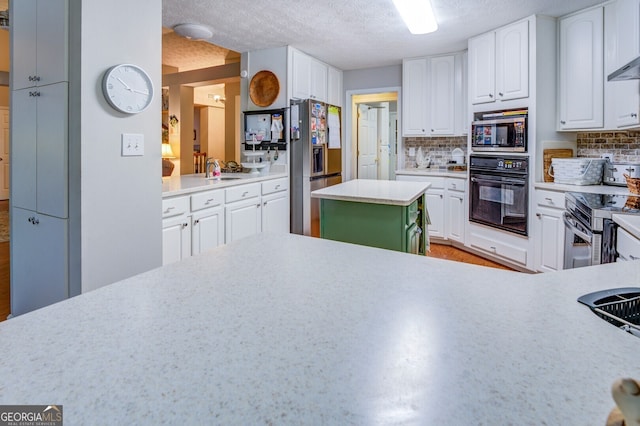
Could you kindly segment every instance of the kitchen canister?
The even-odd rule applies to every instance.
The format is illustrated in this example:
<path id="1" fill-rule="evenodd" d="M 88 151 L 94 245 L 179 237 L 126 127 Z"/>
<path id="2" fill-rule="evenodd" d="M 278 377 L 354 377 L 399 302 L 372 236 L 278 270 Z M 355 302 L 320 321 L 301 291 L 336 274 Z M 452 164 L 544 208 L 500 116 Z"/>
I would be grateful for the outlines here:
<path id="1" fill-rule="evenodd" d="M 550 167 L 549 173 L 554 179 L 554 183 L 577 185 L 596 185 L 602 183 L 604 164 L 605 166 L 606 159 L 586 158 L 553 158 Z"/>
<path id="2" fill-rule="evenodd" d="M 464 152 L 463 150 L 459 148 L 455 148 L 452 152 L 452 160 L 457 164 L 464 164 Z"/>

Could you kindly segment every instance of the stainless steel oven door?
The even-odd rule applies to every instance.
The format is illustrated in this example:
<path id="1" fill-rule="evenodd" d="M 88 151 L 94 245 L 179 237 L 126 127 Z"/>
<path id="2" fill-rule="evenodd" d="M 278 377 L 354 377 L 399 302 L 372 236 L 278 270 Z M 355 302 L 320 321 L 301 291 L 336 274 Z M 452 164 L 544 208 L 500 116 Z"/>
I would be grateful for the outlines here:
<path id="1" fill-rule="evenodd" d="M 528 198 L 527 175 L 509 175 L 472 172 L 470 188 L 470 221 L 480 223 L 522 235 L 527 235 L 528 229 Z"/>
<path id="2" fill-rule="evenodd" d="M 570 269 L 600 264 L 602 237 L 601 233 L 594 233 L 569 213 L 565 212 L 563 217 L 565 228 L 564 267 L 564 269 Z"/>

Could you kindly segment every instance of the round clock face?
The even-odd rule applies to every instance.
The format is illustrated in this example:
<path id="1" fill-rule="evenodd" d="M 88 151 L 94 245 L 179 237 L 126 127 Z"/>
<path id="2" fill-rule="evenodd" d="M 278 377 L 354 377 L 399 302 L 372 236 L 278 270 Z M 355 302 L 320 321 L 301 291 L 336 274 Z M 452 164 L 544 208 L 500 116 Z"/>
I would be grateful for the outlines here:
<path id="1" fill-rule="evenodd" d="M 105 74 L 103 80 L 103 90 L 105 98 L 112 107 L 119 111 L 132 114 L 140 112 L 147 108 L 150 105 L 153 98 L 153 84 L 150 78 L 146 72 L 138 66 L 130 64 L 121 64 L 110 68 Z"/>

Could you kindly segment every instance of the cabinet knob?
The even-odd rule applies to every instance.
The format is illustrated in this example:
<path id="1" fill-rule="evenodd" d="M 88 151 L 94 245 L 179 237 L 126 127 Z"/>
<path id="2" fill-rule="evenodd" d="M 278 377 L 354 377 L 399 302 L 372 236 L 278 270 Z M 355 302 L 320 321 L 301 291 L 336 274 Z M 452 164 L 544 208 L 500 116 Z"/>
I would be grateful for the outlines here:
<path id="1" fill-rule="evenodd" d="M 193 224 L 194 226 L 198 224 L 199 223 L 199 219 L 197 219 L 193 221 Z"/>
<path id="2" fill-rule="evenodd" d="M 442 200 L 443 197 L 443 194 L 439 194 L 439 196 Z"/>
<path id="3" fill-rule="evenodd" d="M 29 217 L 27 221 L 34 225 L 40 224 L 39 223 L 39 219 L 38 219 L 35 217 Z"/>
<path id="4" fill-rule="evenodd" d="M 434 131 L 434 129 L 431 129 L 432 134 Z"/>
<path id="5" fill-rule="evenodd" d="M 502 92 L 499 92 L 499 96 L 502 97 L 504 96 Z"/>
<path id="6" fill-rule="evenodd" d="M 562 120 L 559 122 L 563 125 L 566 124 L 566 121 Z"/>
<path id="7" fill-rule="evenodd" d="M 493 98 L 493 94 L 489 94 L 489 97 L 492 98 Z"/>
<path id="8" fill-rule="evenodd" d="M 541 218 L 541 214 L 540 213 L 536 213 L 536 217 Z"/>
<path id="9" fill-rule="evenodd" d="M 636 118 L 637 117 L 637 113 L 632 113 L 630 114 L 632 118 Z"/>
<path id="10" fill-rule="evenodd" d="M 183 228 L 189 227 L 188 226 L 189 224 L 188 223 L 184 223 L 182 224 Z"/>

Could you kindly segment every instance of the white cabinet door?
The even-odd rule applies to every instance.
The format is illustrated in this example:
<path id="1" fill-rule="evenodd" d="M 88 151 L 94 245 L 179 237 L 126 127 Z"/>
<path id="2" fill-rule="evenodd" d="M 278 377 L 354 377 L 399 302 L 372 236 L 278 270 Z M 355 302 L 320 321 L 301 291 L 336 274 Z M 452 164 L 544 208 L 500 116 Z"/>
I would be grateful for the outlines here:
<path id="1" fill-rule="evenodd" d="M 342 86 L 343 78 L 342 71 L 337 69 L 333 67 L 328 67 L 327 87 L 327 102 L 332 105 L 338 106 L 342 106 L 343 102 Z"/>
<path id="2" fill-rule="evenodd" d="M 538 229 L 536 243 L 538 258 L 538 271 L 544 272 L 547 271 L 557 271 L 563 269 L 564 230 L 564 225 L 562 217 L 563 210 L 537 206 L 536 217 L 538 221 Z"/>
<path id="3" fill-rule="evenodd" d="M 523 21 L 502 28 L 496 31 L 496 76 L 497 100 L 503 100 L 525 98 L 529 96 L 529 50 L 528 21 Z"/>
<path id="4" fill-rule="evenodd" d="M 68 245 L 68 220 L 53 217 L 18 208 L 12 208 L 11 261 L 11 310 L 13 315 L 19 315 L 65 299 L 70 297 L 68 283 L 69 274 L 67 257 Z"/>
<path id="5" fill-rule="evenodd" d="M 446 223 L 446 235 L 448 239 L 464 243 L 466 215 L 467 206 L 466 203 L 466 179 L 447 178 L 446 183 L 446 197 L 445 216 L 448 220 Z"/>
<path id="6" fill-rule="evenodd" d="M 311 87 L 311 58 L 303 53 L 294 50 L 292 53 L 292 97 L 296 99 L 306 99 L 310 97 Z"/>
<path id="7" fill-rule="evenodd" d="M 192 214 L 191 247 L 191 255 L 196 255 L 208 250 L 224 244 L 224 210 L 221 206 L 200 211 Z"/>
<path id="8" fill-rule="evenodd" d="M 326 102 L 327 98 L 327 80 L 328 70 L 327 65 L 311 57 L 310 72 L 310 87 L 309 98 L 319 101 Z"/>
<path id="9" fill-rule="evenodd" d="M 11 123 L 13 140 L 21 142 L 12 144 L 12 160 L 16 166 L 11 171 L 13 205 L 57 217 L 66 218 L 68 214 L 68 130 L 67 124 L 68 83 L 59 83 L 51 85 L 13 91 Z"/>
<path id="10" fill-rule="evenodd" d="M 603 9 L 599 7 L 561 19 L 560 24 L 559 86 L 559 130 L 598 128 L 603 127 L 604 117 L 603 93 L 604 89 L 603 60 Z"/>
<path id="11" fill-rule="evenodd" d="M 495 102 L 495 73 L 496 55 L 495 32 L 491 32 L 474 38 L 469 39 L 468 46 L 469 74 L 469 86 L 471 101 L 472 104 L 477 104 L 491 102 Z"/>
<path id="12" fill-rule="evenodd" d="M 436 237 L 445 238 L 445 216 L 444 211 L 445 207 L 444 198 L 444 190 L 440 189 L 430 189 L 425 193 L 426 201 L 426 205 L 430 221 L 430 223 L 427 227 L 428 232 L 430 237 Z"/>
<path id="13" fill-rule="evenodd" d="M 167 219 L 163 219 L 162 238 L 163 266 L 183 259 L 191 255 L 191 228 L 190 224 L 191 220 L 191 216 L 180 216 Z"/>
<path id="14" fill-rule="evenodd" d="M 631 234 L 622 228 L 618 228 L 617 233 L 617 244 L 616 248 L 619 256 L 617 261 L 627 261 L 636 260 L 640 259 L 640 241 Z"/>
<path id="15" fill-rule="evenodd" d="M 427 58 L 417 58 L 419 59 L 403 60 L 403 67 L 402 96 L 402 130 L 403 136 L 423 136 L 427 134 L 427 101 L 428 97 L 427 88 Z"/>
<path id="16" fill-rule="evenodd" d="M 12 3 L 10 10 L 12 15 L 11 20 L 14 42 L 14 51 L 20 53 L 12 56 L 12 90 L 51 84 L 68 80 L 68 0 L 21 0 Z"/>
<path id="17" fill-rule="evenodd" d="M 262 197 L 262 232 L 277 233 L 289 233 L 290 231 L 289 217 L 290 213 L 290 208 L 289 199 L 286 192 L 281 192 Z"/>
<path id="18" fill-rule="evenodd" d="M 261 232 L 261 202 L 259 197 L 244 200 L 225 205 L 225 242 L 228 243 L 252 235 L 256 234 Z"/>
<path id="19" fill-rule="evenodd" d="M 455 55 L 449 55 L 447 56 L 431 57 L 429 61 L 429 111 L 430 134 L 435 136 L 438 135 L 453 135 L 455 131 Z"/>
<path id="20" fill-rule="evenodd" d="M 608 74 L 623 66 L 640 55 L 640 0 L 618 0 L 612 4 L 605 7 L 605 14 L 613 14 L 613 17 L 605 16 L 605 29 L 607 36 L 612 34 L 615 45 L 615 53 L 606 74 Z M 620 128 L 640 125 L 640 80 L 635 80 L 607 82 L 608 88 L 613 91 L 613 97 L 608 97 L 607 107 L 614 110 L 614 127 Z"/>

